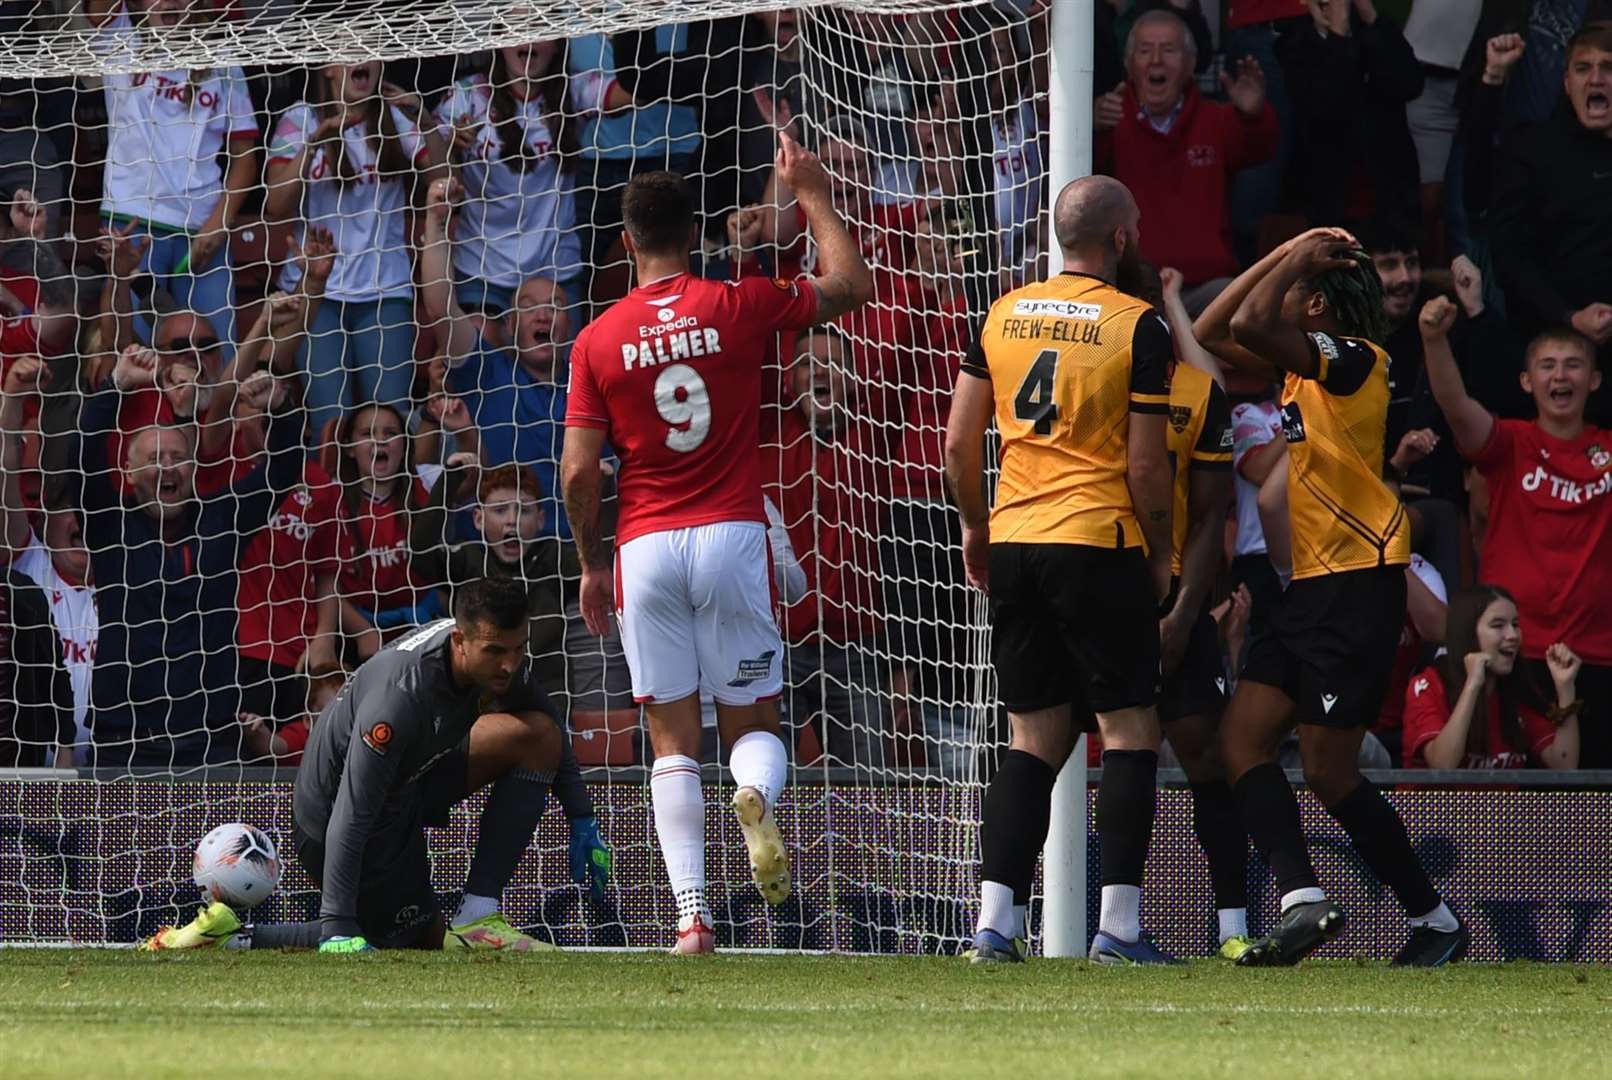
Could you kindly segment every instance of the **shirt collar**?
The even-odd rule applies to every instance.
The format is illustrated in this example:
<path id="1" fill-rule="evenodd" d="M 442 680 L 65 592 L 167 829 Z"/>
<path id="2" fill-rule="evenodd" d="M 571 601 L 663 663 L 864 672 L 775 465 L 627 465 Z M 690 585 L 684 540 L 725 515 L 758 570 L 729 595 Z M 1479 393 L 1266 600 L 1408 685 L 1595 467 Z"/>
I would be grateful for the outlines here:
<path id="1" fill-rule="evenodd" d="M 1136 116 L 1138 121 L 1150 127 L 1161 134 L 1169 134 L 1184 109 L 1186 94 L 1184 93 L 1168 114 L 1163 119 L 1156 119 L 1149 113 L 1145 107 L 1139 104 Z"/>

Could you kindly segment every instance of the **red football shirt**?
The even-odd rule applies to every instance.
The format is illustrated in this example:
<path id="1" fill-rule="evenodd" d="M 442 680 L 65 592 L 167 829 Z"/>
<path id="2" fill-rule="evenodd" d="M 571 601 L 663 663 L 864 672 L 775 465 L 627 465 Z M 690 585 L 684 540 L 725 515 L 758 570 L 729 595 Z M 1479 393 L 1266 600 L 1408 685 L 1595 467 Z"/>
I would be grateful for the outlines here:
<path id="1" fill-rule="evenodd" d="M 1521 619 L 1523 655 L 1540 660 L 1551 644 L 1564 641 L 1589 664 L 1612 665 L 1612 612 L 1606 601 L 1612 594 L 1612 433 L 1590 426 L 1574 441 L 1551 437 L 1534 422 L 1497 419 L 1487 445 L 1469 458 L 1488 482 L 1490 494 L 1489 522 L 1481 554 L 1483 580 L 1501 585 L 1515 595 Z"/>
<path id="2" fill-rule="evenodd" d="M 686 273 L 636 288 L 581 332 L 572 351 L 566 425 L 604 429 L 620 460 L 618 544 L 648 533 L 727 521 L 765 522 L 758 457 L 762 366 L 773 358 L 775 334 L 812 325 L 817 313 L 817 292 L 810 283 L 757 278 L 730 283 L 705 280 Z"/>
<path id="3" fill-rule="evenodd" d="M 966 310 L 960 301 L 947 305 L 944 312 L 931 315 L 914 354 L 915 384 L 906 406 L 905 418 L 895 438 L 891 484 L 893 497 L 941 503 L 947 499 L 944 476 L 944 436 L 961 358 L 971 344 Z"/>
<path id="4" fill-rule="evenodd" d="M 339 531 L 337 550 L 340 566 L 338 586 L 341 596 L 360 608 L 375 612 L 416 605 L 426 586 L 413 573 L 409 538 L 410 514 L 402 498 L 379 502 L 360 493 L 357 497 L 358 519 L 352 520 L 345 505 L 338 510 Z M 428 493 L 423 484 L 415 480 L 414 505 L 422 505 Z"/>
<path id="5" fill-rule="evenodd" d="M 829 443 L 815 437 L 797 411 L 792 408 L 769 420 L 771 435 L 762 453 L 768 493 L 780 510 L 795 554 L 807 578 L 808 590 L 799 601 L 783 608 L 782 631 L 792 646 L 820 638 L 834 644 L 862 640 L 876 632 L 883 603 L 878 577 L 879 557 L 877 544 L 884 518 L 878 491 L 882 472 L 869 448 L 875 436 L 865 423 L 856 423 Z"/>
<path id="6" fill-rule="evenodd" d="M 1506 739 L 1501 728 L 1499 695 L 1492 690 L 1487 695 L 1487 755 L 1464 753 L 1460 768 L 1477 769 L 1526 768 L 1531 752 L 1536 758 L 1555 740 L 1555 729 L 1545 717 L 1524 705 L 1518 705 L 1518 719 L 1525 746 L 1512 746 Z M 1440 734 L 1448 720 L 1451 712 L 1442 676 L 1437 667 L 1429 667 L 1415 676 L 1405 692 L 1403 756 L 1406 768 L 1428 767 L 1423 752 L 1428 744 Z"/>
<path id="7" fill-rule="evenodd" d="M 309 461 L 305 467 L 304 482 L 285 497 L 264 529 L 253 538 L 243 557 L 238 586 L 239 642 L 242 655 L 285 667 L 295 667 L 306 648 L 306 639 L 317 629 L 317 607 L 314 586 L 316 577 L 338 572 L 340 489 L 318 464 Z"/>

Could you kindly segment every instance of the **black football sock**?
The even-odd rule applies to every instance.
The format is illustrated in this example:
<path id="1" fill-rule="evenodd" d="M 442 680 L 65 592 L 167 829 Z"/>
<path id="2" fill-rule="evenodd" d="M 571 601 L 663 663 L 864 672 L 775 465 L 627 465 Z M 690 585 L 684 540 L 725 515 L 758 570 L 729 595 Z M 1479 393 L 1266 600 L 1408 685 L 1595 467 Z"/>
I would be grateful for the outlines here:
<path id="1" fill-rule="evenodd" d="M 982 862 L 981 878 L 1012 888 L 1015 905 L 1028 904 L 1037 859 L 1045 844 L 1050 822 L 1050 799 L 1056 776 L 1054 769 L 1042 759 L 1021 750 L 1009 750 L 991 782 L 983 804 L 980 837 Z"/>
<path id="2" fill-rule="evenodd" d="M 321 942 L 322 924 L 319 920 L 314 922 L 250 925 L 244 927 L 241 936 L 247 937 L 251 949 L 316 949 Z"/>
<path id="3" fill-rule="evenodd" d="M 493 785 L 481 815 L 476 846 L 464 889 L 466 894 L 498 899 L 511 879 L 534 834 L 537 824 L 543 813 L 553 773 L 517 767 L 504 774 Z"/>
<path id="4" fill-rule="evenodd" d="M 1332 816 L 1342 825 L 1359 855 L 1376 877 L 1393 891 L 1407 914 L 1414 917 L 1425 915 L 1441 903 L 1440 896 L 1428 877 L 1410 842 L 1401 818 L 1376 787 L 1364 778 L 1357 787 L 1335 805 L 1326 807 Z"/>
<path id="5" fill-rule="evenodd" d="M 1232 790 L 1224 780 L 1217 781 L 1191 785 L 1194 832 L 1208 863 L 1217 910 L 1247 908 L 1247 839 Z"/>
<path id="6" fill-rule="evenodd" d="M 1300 890 L 1313 890 L 1319 895 L 1319 883 L 1309 856 L 1295 796 L 1283 770 L 1272 761 L 1249 769 L 1237 782 L 1234 789 L 1246 832 L 1266 859 L 1274 875 L 1281 895 L 1285 897 Z"/>
<path id="7" fill-rule="evenodd" d="M 1104 886 L 1122 885 L 1140 887 L 1152 833 L 1156 809 L 1157 752 L 1148 750 L 1107 750 L 1102 755 L 1103 773 L 1096 801 L 1096 827 L 1100 848 L 1099 856 L 1100 884 Z"/>

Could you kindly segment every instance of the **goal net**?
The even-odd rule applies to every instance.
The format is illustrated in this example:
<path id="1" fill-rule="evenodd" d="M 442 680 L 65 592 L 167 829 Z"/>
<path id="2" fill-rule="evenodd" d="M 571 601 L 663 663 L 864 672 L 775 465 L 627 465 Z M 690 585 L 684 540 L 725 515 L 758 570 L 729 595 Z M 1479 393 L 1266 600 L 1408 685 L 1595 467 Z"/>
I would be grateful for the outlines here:
<path id="1" fill-rule="evenodd" d="M 963 583 L 958 524 L 943 489 L 942 438 L 957 365 L 992 298 L 1045 270 L 1047 15 L 1038 0 L 967 4 L 906 0 L 774 10 L 751 0 L 697 0 L 654 6 L 602 3 L 377 3 L 372 0 L 45 0 L 0 14 L 0 254 L 5 580 L 0 607 L 0 941 L 128 943 L 188 914 L 193 846 L 216 823 L 248 820 L 277 840 L 287 875 L 258 920 L 313 917 L 317 896 L 293 853 L 290 777 L 320 706 L 377 647 L 444 614 L 454 584 L 491 572 L 528 583 L 533 661 L 568 724 L 616 864 L 604 904 L 569 882 L 565 817 L 552 804 L 504 905 L 513 920 L 567 945 L 663 946 L 676 919 L 649 812 L 647 744 L 617 640 L 587 634 L 576 607 L 577 561 L 557 488 L 569 341 L 632 283 L 620 239 L 620 194 L 632 174 L 667 167 L 690 177 L 702 208 L 693 272 L 715 278 L 812 274 L 817 251 L 791 196 L 771 178 L 779 131 L 819 153 L 877 283 L 874 302 L 831 327 L 780 340 L 764 376 L 761 459 L 769 506 L 793 773 L 779 816 L 795 862 L 796 897 L 776 911 L 760 903 L 724 800 L 723 750 L 707 731 L 708 863 L 720 942 L 740 946 L 903 952 L 952 951 L 972 932 L 980 795 L 1006 733 L 993 705 L 982 597 Z M 429 835 L 439 891 L 460 888 L 481 804 L 474 797 Z M 430 206 L 443 179 L 450 213 Z"/>

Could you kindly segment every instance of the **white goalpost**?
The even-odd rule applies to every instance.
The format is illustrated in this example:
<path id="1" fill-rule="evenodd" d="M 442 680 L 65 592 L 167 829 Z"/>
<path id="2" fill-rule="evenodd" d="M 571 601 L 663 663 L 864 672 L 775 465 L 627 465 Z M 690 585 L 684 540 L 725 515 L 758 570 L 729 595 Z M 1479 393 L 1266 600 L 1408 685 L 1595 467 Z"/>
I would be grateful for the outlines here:
<path id="1" fill-rule="evenodd" d="M 953 953 L 966 946 L 977 913 L 979 805 L 1008 736 L 989 663 L 987 605 L 962 579 L 959 527 L 944 488 L 940 451 L 956 366 L 994 298 L 1060 268 L 1049 213 L 1059 188 L 1091 170 L 1093 0 L 894 0 L 778 9 L 774 0 L 684 0 L 662 5 L 566 0 L 50 0 L 0 29 L 0 180 L 0 376 L 37 353 L 48 375 L 0 394 L 0 517 L 13 575 L 0 585 L 0 685 L 19 688 L 0 708 L 0 943 L 129 943 L 186 912 L 194 844 L 217 823 L 249 821 L 280 841 L 288 875 L 259 918 L 308 918 L 315 893 L 291 856 L 290 771 L 322 693 L 382 643 L 434 618 L 470 548 L 498 560 L 497 509 L 528 497 L 499 467 L 534 477 L 542 523 L 507 546 L 534 599 L 532 652 L 570 726 L 616 866 L 604 904 L 569 881 L 566 820 L 551 807 L 505 901 L 512 920 L 570 947 L 659 947 L 676 919 L 654 836 L 645 746 L 618 648 L 581 632 L 574 592 L 578 572 L 554 483 L 563 425 L 566 343 L 629 282 L 618 236 L 621 187 L 634 172 L 668 167 L 688 175 L 703 206 L 693 272 L 713 276 L 810 274 L 816 251 L 787 194 L 769 183 L 775 132 L 786 129 L 821 155 L 878 283 L 875 301 L 824 337 L 782 342 L 763 379 L 761 473 L 772 508 L 779 575 L 791 789 L 778 812 L 795 864 L 796 901 L 771 911 L 756 897 L 735 825 L 713 810 L 707 822 L 712 899 L 722 946 L 872 953 Z M 1085 955 L 1088 780 L 1084 737 L 1056 783 L 1036 933 L 1046 956 Z M 145 533 L 137 466 L 150 445 L 196 465 L 178 502 L 189 531 Z M 430 834 L 437 891 L 458 890 L 474 842 L 477 800 Z M 287 474 L 278 409 L 252 372 L 259 366 L 287 387 L 305 459 Z M 440 240 L 430 229 L 423 190 L 450 171 L 467 194 Z M 154 348 L 150 376 L 121 381 L 116 356 L 130 343 Z M 708 804 L 720 805 L 727 776 L 714 753 L 704 762 Z M 60 659 L 21 649 L 54 634 Z M 511 64 L 550 65 L 517 79 Z M 388 404 L 398 431 L 373 419 Z"/>
<path id="2" fill-rule="evenodd" d="M 1091 174 L 1092 160 L 1093 0 L 1051 0 L 1048 102 L 1050 113 L 1047 198 L 1049 220 L 1056 195 L 1068 182 Z M 1055 784 L 1049 832 L 1043 858 L 1044 921 L 1043 926 L 1043 953 L 1050 957 L 1084 957 L 1087 947 L 1087 736 L 1081 735 Z M 1048 243 L 1049 274 L 1062 270 L 1062 258 L 1056 244 Z"/>

